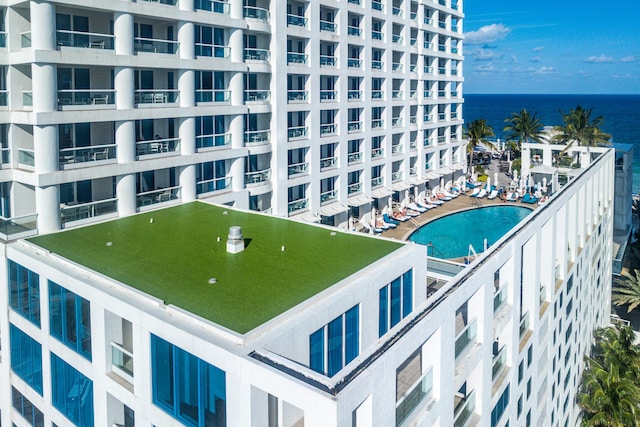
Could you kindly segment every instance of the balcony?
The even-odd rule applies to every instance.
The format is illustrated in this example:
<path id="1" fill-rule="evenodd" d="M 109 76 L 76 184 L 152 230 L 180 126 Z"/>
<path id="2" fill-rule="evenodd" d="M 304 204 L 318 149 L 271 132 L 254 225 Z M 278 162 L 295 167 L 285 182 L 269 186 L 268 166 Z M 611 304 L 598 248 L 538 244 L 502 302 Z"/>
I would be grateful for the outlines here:
<path id="1" fill-rule="evenodd" d="M 417 38 L 410 38 L 410 46 L 416 46 L 417 44 Z"/>
<path id="2" fill-rule="evenodd" d="M 114 49 L 114 35 L 110 34 L 93 33 L 64 30 L 56 30 L 56 41 L 58 47 L 92 48 L 95 49 Z"/>
<path id="3" fill-rule="evenodd" d="M 293 26 L 306 27 L 307 25 L 307 19 L 306 17 L 297 15 L 289 14 L 287 16 L 287 25 L 289 26 Z"/>
<path id="4" fill-rule="evenodd" d="M 18 148 L 18 166 L 24 169 L 25 165 L 27 170 L 33 170 L 35 163 L 35 157 L 33 149 L 22 148 Z"/>
<path id="5" fill-rule="evenodd" d="M 411 166 L 409 170 L 409 175 L 410 177 L 414 177 L 417 176 L 417 166 Z M 412 150 L 412 152 L 415 148 L 415 144 L 411 145 L 410 146 L 410 150 Z"/>
<path id="6" fill-rule="evenodd" d="M 307 208 L 308 204 L 308 198 L 304 198 L 296 200 L 295 200 L 288 203 L 288 213 L 290 214 L 297 211 L 302 210 Z"/>
<path id="7" fill-rule="evenodd" d="M 271 173 L 271 169 L 267 169 L 263 171 L 249 172 L 245 173 L 245 185 L 249 186 L 251 185 L 262 184 L 270 181 Z"/>
<path id="8" fill-rule="evenodd" d="M 304 53 L 296 52 L 288 52 L 287 55 L 287 63 L 290 64 L 305 64 L 307 63 L 308 55 Z"/>
<path id="9" fill-rule="evenodd" d="M 293 176 L 299 175 L 303 175 L 309 172 L 309 163 L 303 162 L 305 163 L 298 163 L 290 165 L 287 168 L 287 175 L 290 179 Z"/>
<path id="10" fill-rule="evenodd" d="M 454 427 L 463 427 L 467 425 L 467 423 L 473 414 L 475 410 L 475 390 L 468 395 L 463 397 L 456 395 L 454 400 L 456 404 L 454 408 Z"/>
<path id="11" fill-rule="evenodd" d="M 358 193 L 362 191 L 362 183 L 358 182 L 357 183 L 353 183 L 348 185 L 347 187 L 347 191 L 348 195 L 350 195 Z"/>
<path id="12" fill-rule="evenodd" d="M 433 370 L 430 369 L 422 375 L 396 403 L 396 425 L 398 426 L 402 424 L 416 408 L 424 402 L 426 402 L 431 393 L 433 386 Z"/>
<path id="13" fill-rule="evenodd" d="M 195 55 L 205 57 L 224 58 L 228 58 L 230 53 L 230 47 L 226 46 L 219 45 L 215 45 L 199 43 L 195 43 Z"/>
<path id="14" fill-rule="evenodd" d="M 399 90 L 393 90 L 392 93 L 392 99 L 399 100 L 401 100 L 403 97 L 403 91 Z"/>
<path id="15" fill-rule="evenodd" d="M 334 22 L 321 20 L 320 23 L 320 31 L 329 32 L 333 32 L 335 33 L 337 29 L 337 25 Z"/>
<path id="16" fill-rule="evenodd" d="M 196 190 L 197 194 L 210 193 L 215 192 L 219 192 L 227 190 L 231 190 L 232 181 L 232 177 L 220 177 L 211 179 L 199 181 L 196 184 Z"/>
<path id="17" fill-rule="evenodd" d="M 20 33 L 21 43 L 21 48 L 23 49 L 32 47 L 31 46 L 31 33 L 29 30 L 28 32 L 24 32 Z"/>
<path id="18" fill-rule="evenodd" d="M 375 100 L 380 100 L 384 99 L 384 91 L 380 90 L 373 90 L 371 93 L 371 98 Z"/>
<path id="19" fill-rule="evenodd" d="M 145 155 L 159 154 L 163 153 L 176 152 L 180 149 L 180 138 L 167 138 L 165 139 L 159 139 L 140 141 L 136 142 L 136 152 L 138 156 Z M 197 139 L 195 143 L 198 143 Z"/>
<path id="20" fill-rule="evenodd" d="M 410 116 L 409 119 L 409 124 L 412 125 L 416 125 L 417 123 L 417 117 L 415 116 Z"/>
<path id="21" fill-rule="evenodd" d="M 8 104 L 8 90 L 0 90 L 0 106 L 7 106 Z"/>
<path id="22" fill-rule="evenodd" d="M 348 64 L 347 62 L 348 68 L 352 68 L 359 69 L 362 67 L 362 60 L 355 58 L 348 58 Z"/>
<path id="23" fill-rule="evenodd" d="M 361 4 L 361 0 L 348 0 L 348 3 L 352 4 L 359 5 Z"/>
<path id="24" fill-rule="evenodd" d="M 244 101 L 254 103 L 266 103 L 270 101 L 270 90 L 245 90 L 244 95 Z"/>
<path id="25" fill-rule="evenodd" d="M 362 161 L 363 157 L 362 152 L 352 152 L 354 153 L 349 153 L 347 158 L 348 164 L 358 163 Z"/>
<path id="26" fill-rule="evenodd" d="M 471 343 L 475 341 L 477 333 L 477 321 L 475 318 L 473 321 L 466 325 L 462 332 L 456 337 L 455 344 L 455 358 L 458 359 L 469 347 Z"/>
<path id="27" fill-rule="evenodd" d="M 203 10 L 218 13 L 225 14 L 229 14 L 230 8 L 230 4 L 226 1 L 210 0 L 200 0 L 196 10 Z"/>
<path id="28" fill-rule="evenodd" d="M 321 193 L 320 196 L 320 201 L 321 205 L 329 203 L 334 201 L 337 200 L 338 196 L 338 190 L 334 189 L 332 190 L 326 191 Z"/>
<path id="29" fill-rule="evenodd" d="M 135 90 L 135 94 L 134 99 L 136 104 L 159 104 L 174 103 L 178 101 L 179 90 L 167 90 L 159 89 L 157 90 L 152 89 L 148 90 Z"/>
<path id="30" fill-rule="evenodd" d="M 396 16 L 402 16 L 403 14 L 403 10 L 399 7 L 395 7 L 395 5 L 392 9 L 392 14 Z"/>
<path id="31" fill-rule="evenodd" d="M 439 44 L 438 47 L 438 51 L 442 52 L 446 52 L 446 45 L 444 44 Z"/>
<path id="32" fill-rule="evenodd" d="M 267 144 L 270 142 L 270 130 L 255 130 L 251 131 L 244 131 L 244 144 L 246 147 L 257 146 Z"/>
<path id="33" fill-rule="evenodd" d="M 200 135 L 196 136 L 196 148 L 198 149 L 211 148 L 230 147 L 231 143 L 231 133 L 222 133 L 220 134 Z"/>
<path id="34" fill-rule="evenodd" d="M 392 34 L 392 42 L 397 44 L 401 44 L 403 41 L 403 37 L 399 35 L 394 34 L 393 36 Z"/>
<path id="35" fill-rule="evenodd" d="M 426 41 L 423 44 L 423 48 L 425 49 L 429 49 L 429 50 L 433 48 L 433 43 Z"/>
<path id="36" fill-rule="evenodd" d="M 392 120 L 392 127 L 396 128 L 397 127 L 401 127 L 403 124 L 403 118 L 401 117 L 393 117 Z"/>
<path id="37" fill-rule="evenodd" d="M 288 130 L 288 140 L 291 141 L 291 140 L 304 139 L 308 138 L 308 127 L 304 126 L 300 126 L 296 127 L 289 127 Z"/>
<path id="38" fill-rule="evenodd" d="M 0 48 L 6 48 L 6 43 L 7 33 L 4 31 L 0 31 Z"/>
<path id="39" fill-rule="evenodd" d="M 337 91 L 335 90 L 321 90 L 320 93 L 320 101 L 323 102 L 331 102 L 336 100 L 337 98 Z"/>
<path id="40" fill-rule="evenodd" d="M 371 151 L 371 157 L 372 159 L 376 159 L 384 157 L 384 149 L 383 147 L 379 147 L 377 148 L 373 148 Z"/>
<path id="41" fill-rule="evenodd" d="M 492 380 L 495 381 L 503 371 L 506 364 L 506 346 L 503 345 L 497 354 L 493 356 L 492 367 Z"/>
<path id="42" fill-rule="evenodd" d="M 337 58 L 333 56 L 325 55 L 320 55 L 320 66 L 330 67 L 334 67 L 336 66 Z"/>
<path id="43" fill-rule="evenodd" d="M 152 190 L 138 193 L 136 196 L 136 204 L 138 208 L 142 207 L 161 203 L 179 199 L 180 186 L 174 186 L 165 188 Z"/>
<path id="44" fill-rule="evenodd" d="M 266 49 L 250 48 L 244 48 L 244 61 L 251 61 L 268 62 L 270 59 L 270 51 Z"/>
<path id="45" fill-rule="evenodd" d="M 382 41 L 384 38 L 384 33 L 383 33 L 380 31 L 372 30 L 372 33 L 371 38 L 374 40 L 378 40 Z"/>
<path id="46" fill-rule="evenodd" d="M 361 100 L 362 96 L 362 91 L 360 90 L 349 90 L 347 93 L 349 102 L 350 101 L 356 101 Z"/>
<path id="47" fill-rule="evenodd" d="M 268 22 L 270 18 L 270 12 L 266 9 L 258 7 L 250 6 L 244 6 L 243 14 L 244 18 L 249 18 L 263 21 Z"/>
<path id="48" fill-rule="evenodd" d="M 320 160 L 320 169 L 323 170 L 335 167 L 337 166 L 337 157 L 328 157 Z"/>
<path id="49" fill-rule="evenodd" d="M 402 72 L 403 68 L 403 64 L 402 63 L 394 62 L 392 64 L 392 71 Z"/>
<path id="50" fill-rule="evenodd" d="M 373 10 L 382 11 L 384 6 L 381 2 L 377 1 L 372 1 L 372 5 L 371 5 Z"/>
<path id="51" fill-rule="evenodd" d="M 508 288 L 504 287 L 498 290 L 494 295 L 493 302 L 493 310 L 495 314 L 501 307 L 506 300 L 507 294 L 507 289 Z"/>
<path id="52" fill-rule="evenodd" d="M 92 162 L 111 159 L 116 159 L 116 144 L 105 144 L 103 145 L 99 145 L 65 148 L 59 150 L 59 161 L 60 165 L 65 165 L 75 163 L 81 163 Z"/>
<path id="53" fill-rule="evenodd" d="M 376 129 L 383 128 L 384 126 L 384 120 L 382 119 L 373 119 L 371 122 L 371 127 L 372 129 Z"/>
<path id="54" fill-rule="evenodd" d="M 58 106 L 63 108 L 66 106 L 76 106 L 81 105 L 85 106 L 106 105 L 114 105 L 115 101 L 115 90 L 111 89 L 79 90 L 72 89 L 70 90 L 59 90 L 57 93 Z"/>
<path id="55" fill-rule="evenodd" d="M 423 20 L 423 23 L 427 25 L 431 25 L 432 23 L 432 18 L 431 18 L 427 16 L 425 16 Z"/>
<path id="56" fill-rule="evenodd" d="M 392 182 L 396 182 L 402 180 L 403 178 L 403 172 L 401 171 L 396 171 L 392 172 Z"/>
<path id="57" fill-rule="evenodd" d="M 304 90 L 288 90 L 287 95 L 287 99 L 288 103 L 300 103 L 307 102 L 308 98 L 308 91 Z"/>
<path id="58" fill-rule="evenodd" d="M 60 212 L 61 222 L 64 224 L 68 222 L 97 217 L 98 216 L 117 213 L 118 199 L 116 198 L 112 198 L 108 199 L 86 203 L 74 204 L 66 205 L 68 204 L 61 204 Z"/>
<path id="59" fill-rule="evenodd" d="M 136 37 L 134 39 L 134 50 L 137 54 L 141 52 L 146 53 L 176 54 L 179 50 L 179 42 L 171 40 L 156 39 Z"/>
<path id="60" fill-rule="evenodd" d="M 348 122 L 348 131 L 349 133 L 360 132 L 362 128 L 362 122 L 360 121 L 350 121 L 352 122 Z"/>
<path id="61" fill-rule="evenodd" d="M 521 318 L 519 328 L 519 336 L 521 340 L 525 335 L 529 329 L 530 318 L 529 313 L 530 312 L 526 312 Z"/>
<path id="62" fill-rule="evenodd" d="M 195 101 L 198 103 L 229 103 L 230 99 L 231 91 L 229 90 L 213 89 L 197 89 L 195 92 Z"/>
<path id="63" fill-rule="evenodd" d="M 392 145 L 391 150 L 392 154 L 399 154 L 403 153 L 403 144 L 394 144 L 396 145 Z"/>
<path id="64" fill-rule="evenodd" d="M 384 66 L 384 62 L 382 61 L 376 60 L 372 60 L 371 63 L 371 69 L 376 70 L 382 70 Z"/>
<path id="65" fill-rule="evenodd" d="M 20 216 L 7 218 L 0 216 L 0 237 L 4 240 L 13 240 L 18 238 L 31 236 L 37 234 L 37 214 L 34 213 Z"/>
<path id="66" fill-rule="evenodd" d="M 114 342 L 111 342 L 111 355 L 112 371 L 117 375 L 131 384 L 133 384 L 134 370 L 134 358 L 132 353 L 124 348 L 123 346 Z"/>
<path id="67" fill-rule="evenodd" d="M 384 178 L 381 176 L 377 177 L 373 177 L 371 180 L 371 187 L 374 188 L 381 186 L 384 182 Z"/>
<path id="68" fill-rule="evenodd" d="M 347 34 L 350 36 L 360 37 L 362 32 L 361 28 L 354 26 L 348 26 L 347 29 Z"/>
<path id="69" fill-rule="evenodd" d="M 337 131 L 337 126 L 334 122 L 330 124 L 321 124 L 320 127 L 320 136 L 326 136 L 335 135 Z"/>

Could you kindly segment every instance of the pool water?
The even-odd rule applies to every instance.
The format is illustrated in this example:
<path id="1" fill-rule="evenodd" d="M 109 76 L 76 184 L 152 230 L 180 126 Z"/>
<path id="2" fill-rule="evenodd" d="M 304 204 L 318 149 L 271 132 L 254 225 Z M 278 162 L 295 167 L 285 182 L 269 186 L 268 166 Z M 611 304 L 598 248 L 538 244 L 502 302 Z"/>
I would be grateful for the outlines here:
<path id="1" fill-rule="evenodd" d="M 512 228 L 533 211 L 528 208 L 508 205 L 506 206 L 490 206 L 451 214 L 433 221 L 423 226 L 410 235 L 409 240 L 421 244 L 428 246 L 427 251 L 428 255 L 439 258 L 452 258 L 467 257 L 470 243 L 478 254 L 484 250 L 484 239 L 491 246 L 506 234 Z"/>

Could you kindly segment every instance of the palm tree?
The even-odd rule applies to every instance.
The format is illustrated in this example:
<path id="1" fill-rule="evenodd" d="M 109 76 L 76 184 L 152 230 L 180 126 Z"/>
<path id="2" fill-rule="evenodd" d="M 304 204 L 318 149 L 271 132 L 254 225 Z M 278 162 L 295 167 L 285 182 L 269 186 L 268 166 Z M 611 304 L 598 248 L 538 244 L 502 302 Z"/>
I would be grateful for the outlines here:
<path id="1" fill-rule="evenodd" d="M 466 149 L 468 160 L 468 167 L 470 167 L 472 163 L 472 157 L 475 147 L 483 145 L 493 149 L 498 148 L 492 143 L 486 139 L 494 136 L 494 132 L 492 126 L 488 125 L 485 119 L 478 119 L 466 123 L 466 127 L 464 129 L 464 134 L 468 141 Z"/>
<path id="2" fill-rule="evenodd" d="M 634 268 L 634 277 L 627 273 L 624 273 L 625 279 L 617 278 L 616 277 L 615 282 L 618 286 L 613 288 L 612 297 L 612 302 L 617 306 L 622 306 L 627 305 L 627 312 L 630 312 L 640 305 L 640 270 Z"/>
<path id="3" fill-rule="evenodd" d="M 542 138 L 544 126 L 537 116 L 537 112 L 532 114 L 524 108 L 518 112 L 513 112 L 510 118 L 505 119 L 505 123 L 508 123 L 503 130 L 508 133 L 505 138 L 507 142 L 510 142 L 509 147 L 514 147 L 516 152 L 520 152 L 521 143 L 528 143 L 532 141 L 539 143 L 543 142 Z"/>
<path id="4" fill-rule="evenodd" d="M 634 344 L 635 338 L 635 334 L 632 328 L 628 326 L 622 326 L 618 327 L 610 327 L 602 329 L 596 331 L 595 335 L 597 344 L 593 350 L 592 358 L 604 367 L 613 364 L 617 367 L 621 376 L 634 380 L 635 384 L 640 386 L 640 346 Z"/>
<path id="5" fill-rule="evenodd" d="M 568 114 L 561 111 L 562 119 L 565 125 L 553 127 L 557 134 L 552 137 L 552 142 L 557 142 L 567 144 L 566 148 L 563 151 L 564 154 L 574 143 L 580 146 L 598 146 L 608 144 L 611 136 L 600 129 L 603 123 L 603 117 L 599 116 L 592 119 L 591 117 L 593 108 L 585 109 L 578 104 L 575 109 L 572 109 Z"/>
<path id="6" fill-rule="evenodd" d="M 640 390 L 634 383 L 632 379 L 620 375 L 618 367 L 613 363 L 604 366 L 598 363 L 595 359 L 587 358 L 587 367 L 583 374 L 582 385 L 578 397 L 578 402 L 583 411 L 582 426 L 590 426 L 624 427 L 638 425 L 640 419 L 638 412 L 640 408 Z"/>

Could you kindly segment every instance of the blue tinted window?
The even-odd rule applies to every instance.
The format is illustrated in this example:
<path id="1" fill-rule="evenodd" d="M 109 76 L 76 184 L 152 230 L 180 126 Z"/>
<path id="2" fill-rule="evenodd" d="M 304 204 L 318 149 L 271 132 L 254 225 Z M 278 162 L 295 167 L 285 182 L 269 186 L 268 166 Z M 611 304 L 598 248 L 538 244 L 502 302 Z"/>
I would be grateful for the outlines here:
<path id="1" fill-rule="evenodd" d="M 40 308 L 39 279 L 39 275 L 9 259 L 8 263 L 9 277 L 9 303 L 11 308 L 38 326 L 40 326 Z"/>
<path id="2" fill-rule="evenodd" d="M 405 317 L 411 313 L 413 308 L 413 283 L 412 271 L 411 269 L 379 290 L 379 336 L 384 335 L 389 329 L 397 324 Z"/>
<path id="3" fill-rule="evenodd" d="M 94 427 L 93 404 L 93 382 L 78 371 L 55 354 L 51 352 L 52 405 L 56 408 L 70 421 L 76 426 L 81 427 Z"/>
<path id="4" fill-rule="evenodd" d="M 391 308 L 390 312 L 391 318 L 391 325 L 394 326 L 401 320 L 401 277 L 397 277 L 391 284 Z"/>
<path id="5" fill-rule="evenodd" d="M 225 372 L 156 336 L 152 334 L 151 338 L 152 368 L 152 384 L 153 402 L 158 406 L 186 425 L 197 427 L 219 427 L 226 426 L 226 376 Z"/>
<path id="6" fill-rule="evenodd" d="M 328 375 L 332 376 L 342 368 L 343 356 L 343 318 L 341 316 L 328 323 L 328 341 L 327 345 L 328 355 Z"/>
<path id="7" fill-rule="evenodd" d="M 496 403 L 491 413 L 491 426 L 493 427 L 497 426 L 497 425 L 505 411 L 509 403 L 509 392 L 510 390 L 508 385 Z"/>
<path id="8" fill-rule="evenodd" d="M 359 354 L 359 307 L 357 305 L 345 313 L 345 365 L 351 361 Z"/>
<path id="9" fill-rule="evenodd" d="M 389 306 L 388 297 L 388 287 L 386 286 L 379 290 L 379 338 L 387 332 L 389 328 L 388 321 L 388 304 Z"/>
<path id="10" fill-rule="evenodd" d="M 50 334 L 55 337 L 91 361 L 91 336 L 90 313 L 90 305 L 88 301 L 60 286 L 53 282 L 49 281 Z"/>
<path id="11" fill-rule="evenodd" d="M 403 318 L 410 314 L 412 310 L 413 302 L 413 290 L 412 269 L 403 274 L 402 279 L 402 296 L 403 300 L 402 307 L 402 316 Z"/>
<path id="12" fill-rule="evenodd" d="M 44 427 L 44 416 L 42 412 L 30 401 L 25 397 L 17 390 L 12 386 L 12 403 L 14 408 L 28 421 L 31 426 L 36 427 Z"/>
<path id="13" fill-rule="evenodd" d="M 348 363 L 358 356 L 359 352 L 359 306 L 357 305 L 350 309 L 310 335 L 310 368 L 317 372 L 332 376 L 340 370 Z M 327 338 L 326 347 L 324 338 L 326 333 Z"/>
<path id="14" fill-rule="evenodd" d="M 14 372 L 22 379 L 41 395 L 43 394 L 42 363 L 42 349 L 40 344 L 21 330 L 12 324 L 10 324 L 10 347 L 11 367 Z"/>
<path id="15" fill-rule="evenodd" d="M 310 368 L 315 371 L 320 372 L 324 372 L 324 327 L 314 332 L 310 337 Z"/>

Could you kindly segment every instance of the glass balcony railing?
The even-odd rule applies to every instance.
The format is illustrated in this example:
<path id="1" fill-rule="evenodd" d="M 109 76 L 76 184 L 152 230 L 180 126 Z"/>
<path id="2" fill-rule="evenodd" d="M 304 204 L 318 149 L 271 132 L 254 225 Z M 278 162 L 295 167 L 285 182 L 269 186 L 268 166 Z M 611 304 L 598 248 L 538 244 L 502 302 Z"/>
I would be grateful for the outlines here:
<path id="1" fill-rule="evenodd" d="M 195 5 L 196 10 L 203 10 L 218 13 L 225 14 L 229 14 L 230 10 L 230 6 L 227 1 L 209 0 L 196 0 Z"/>
<path id="2" fill-rule="evenodd" d="M 302 102 L 306 102 L 308 99 L 308 91 L 304 90 L 288 90 L 287 95 L 287 99 L 289 103 Z"/>
<path id="3" fill-rule="evenodd" d="M 222 103 L 226 103 L 230 102 L 231 90 L 213 89 L 197 89 L 195 92 L 195 101 L 199 103 L 199 102 L 208 103 L 206 102 Z"/>
<path id="4" fill-rule="evenodd" d="M 362 67 L 362 60 L 354 58 L 348 58 L 348 64 L 347 62 L 348 68 L 358 68 L 358 69 Z"/>
<path id="5" fill-rule="evenodd" d="M 56 30 L 56 38 L 57 46 L 62 47 L 90 48 L 99 49 L 114 49 L 114 35 L 108 34 L 94 33 L 74 31 L 64 30 Z"/>
<path id="6" fill-rule="evenodd" d="M 374 70 L 382 70 L 384 66 L 384 62 L 377 60 L 372 60 L 371 63 L 371 68 Z"/>
<path id="7" fill-rule="evenodd" d="M 196 182 L 196 190 L 197 194 L 201 194 L 214 192 L 223 191 L 227 190 L 231 188 L 232 178 L 230 177 L 220 177 Z"/>
<path id="8" fill-rule="evenodd" d="M 403 69 L 403 64 L 401 63 L 396 62 L 392 63 L 392 71 L 396 71 L 401 72 Z"/>
<path id="9" fill-rule="evenodd" d="M 455 341 L 455 355 L 456 359 L 462 354 L 463 354 L 472 342 L 474 342 L 477 334 L 477 320 L 475 319 L 471 322 L 470 322 L 458 336 Z"/>
<path id="10" fill-rule="evenodd" d="M 231 133 L 222 133 L 220 134 L 200 135 L 196 136 L 196 148 L 198 149 L 218 147 L 230 147 L 231 143 Z"/>
<path id="11" fill-rule="evenodd" d="M 134 39 L 134 52 L 172 54 L 177 54 L 179 50 L 179 42 L 172 40 L 157 39 L 136 37 Z"/>
<path id="12" fill-rule="evenodd" d="M 371 151 L 371 158 L 374 159 L 384 157 L 384 149 L 383 147 L 379 147 L 377 148 L 373 148 Z"/>
<path id="13" fill-rule="evenodd" d="M 362 191 L 362 183 L 358 182 L 357 183 L 353 183 L 348 185 L 347 190 L 348 195 L 354 194 L 358 193 Z"/>
<path id="14" fill-rule="evenodd" d="M 332 190 L 326 191 L 321 193 L 320 196 L 320 200 L 321 204 L 325 204 L 330 203 L 338 199 L 338 190 L 334 189 Z"/>
<path id="15" fill-rule="evenodd" d="M 381 177 L 373 177 L 371 180 L 371 187 L 374 188 L 381 186 L 384 182 L 384 178 L 380 176 Z"/>
<path id="16" fill-rule="evenodd" d="M 115 90 L 111 89 L 95 89 L 93 90 L 59 90 L 57 93 L 57 97 L 58 105 L 62 107 L 74 105 L 111 105 L 115 104 Z"/>
<path id="17" fill-rule="evenodd" d="M 0 31 L 0 48 L 6 48 L 6 43 L 7 33 L 4 31 Z"/>
<path id="18" fill-rule="evenodd" d="M 245 185 L 252 185 L 264 183 L 269 182 L 271 175 L 271 169 L 265 169 L 267 170 L 252 172 L 245 172 Z"/>
<path id="19" fill-rule="evenodd" d="M 402 180 L 403 178 L 403 172 L 401 171 L 394 171 L 396 172 L 392 172 L 392 182 L 396 182 Z"/>
<path id="20" fill-rule="evenodd" d="M 383 40 L 384 36 L 384 35 L 385 34 L 380 31 L 373 30 L 371 36 L 373 40 Z"/>
<path id="21" fill-rule="evenodd" d="M 454 427 L 464 427 L 473 414 L 475 410 L 475 391 L 473 391 L 458 401 L 458 403 L 455 407 L 454 412 Z"/>
<path id="22" fill-rule="evenodd" d="M 499 310 L 499 309 L 503 304 L 506 300 L 507 292 L 507 287 L 503 287 L 498 290 L 494 295 L 493 303 L 493 307 L 494 313 Z"/>
<path id="23" fill-rule="evenodd" d="M 270 17 L 270 13 L 269 10 L 263 8 L 251 6 L 244 6 L 244 10 L 243 15 L 245 18 L 249 18 L 254 19 L 265 21 L 269 21 Z"/>
<path id="24" fill-rule="evenodd" d="M 396 16 L 402 16 L 403 14 L 403 10 L 399 7 L 394 6 L 392 9 L 392 14 Z"/>
<path id="25" fill-rule="evenodd" d="M 348 132 L 357 132 L 361 131 L 362 127 L 362 122 L 360 121 L 351 121 L 353 122 L 348 122 Z"/>
<path id="26" fill-rule="evenodd" d="M 0 90 L 0 106 L 7 106 L 8 104 L 8 90 Z"/>
<path id="27" fill-rule="evenodd" d="M 492 368 L 492 379 L 494 382 L 502 372 L 506 364 L 506 346 L 502 346 L 497 355 L 493 355 Z"/>
<path id="28" fill-rule="evenodd" d="M 347 30 L 348 35 L 353 36 L 360 37 L 362 32 L 361 28 L 354 26 L 348 26 L 347 28 L 348 32 Z"/>
<path id="29" fill-rule="evenodd" d="M 372 129 L 376 129 L 383 128 L 384 126 L 384 120 L 382 119 L 373 119 L 371 122 L 371 127 Z"/>
<path id="30" fill-rule="evenodd" d="M 287 25 L 290 26 L 295 26 L 306 27 L 307 23 L 307 19 L 306 17 L 297 15 L 289 14 L 287 16 Z"/>
<path id="31" fill-rule="evenodd" d="M 400 426 L 416 408 L 424 402 L 426 402 L 431 393 L 433 386 L 433 370 L 430 369 L 422 375 L 396 403 L 396 426 Z"/>
<path id="32" fill-rule="evenodd" d="M 337 26 L 334 22 L 321 20 L 320 23 L 320 31 L 331 32 L 336 32 Z"/>
<path id="33" fill-rule="evenodd" d="M 337 166 L 337 157 L 328 157 L 320 160 L 320 166 L 321 170 L 334 167 Z"/>
<path id="34" fill-rule="evenodd" d="M 399 127 L 403 125 L 403 118 L 401 117 L 395 117 L 393 118 L 392 119 L 392 127 Z"/>
<path id="35" fill-rule="evenodd" d="M 32 91 L 23 91 L 22 93 L 23 107 L 32 107 L 33 105 L 33 95 Z"/>
<path id="36" fill-rule="evenodd" d="M 398 154 L 403 153 L 403 144 L 394 144 L 396 145 L 392 145 L 391 150 L 392 154 Z"/>
<path id="37" fill-rule="evenodd" d="M 62 223 L 86 219 L 108 214 L 117 213 L 118 199 L 116 198 L 112 198 L 103 200 L 86 203 L 74 204 L 70 205 L 66 204 L 61 204 L 60 214 Z"/>
<path id="38" fill-rule="evenodd" d="M 360 90 L 350 90 L 347 92 L 348 98 L 348 100 L 353 101 L 360 100 L 362 97 L 362 91 Z"/>
<path id="39" fill-rule="evenodd" d="M 252 146 L 261 145 L 269 143 L 270 139 L 270 130 L 254 130 L 250 131 L 244 131 L 244 140 L 245 146 Z"/>
<path id="40" fill-rule="evenodd" d="M 133 383 L 134 371 L 134 358 L 132 353 L 119 344 L 111 341 L 112 367 L 112 371 L 130 383 Z"/>
<path id="41" fill-rule="evenodd" d="M 333 67 L 336 65 L 337 59 L 336 57 L 327 55 L 320 55 L 320 65 L 323 66 L 328 66 Z"/>
<path id="42" fill-rule="evenodd" d="M 12 240 L 18 236 L 36 235 L 37 231 L 37 214 L 36 213 L 8 218 L 0 216 L 0 236 L 5 240 Z"/>
<path id="43" fill-rule="evenodd" d="M 337 131 L 337 125 L 333 123 L 329 124 L 321 124 L 320 127 L 320 135 L 322 136 L 335 135 Z"/>
<path id="44" fill-rule="evenodd" d="M 136 196 L 136 203 L 137 207 L 141 207 L 170 201 L 179 199 L 179 196 L 181 187 L 178 186 L 164 188 L 152 190 L 138 193 Z"/>
<path id="45" fill-rule="evenodd" d="M 161 4 L 174 6 L 177 4 L 177 0 L 143 0 L 143 1 Z"/>
<path id="46" fill-rule="evenodd" d="M 304 126 L 299 126 L 295 127 L 289 127 L 288 130 L 288 140 L 307 138 L 308 136 L 308 127 Z"/>
<path id="47" fill-rule="evenodd" d="M 261 61 L 265 62 L 270 60 L 270 51 L 266 49 L 250 48 L 244 48 L 244 61 Z"/>
<path id="48" fill-rule="evenodd" d="M 30 48 L 31 46 L 31 33 L 30 31 L 28 32 L 24 32 L 20 33 L 21 43 L 21 48 Z"/>
<path id="49" fill-rule="evenodd" d="M 22 166 L 35 167 L 35 159 L 34 150 L 32 149 L 18 148 L 18 164 Z"/>
<path id="50" fill-rule="evenodd" d="M 403 37 L 399 35 L 394 34 L 393 36 L 392 34 L 392 42 L 397 44 L 401 44 L 403 41 Z"/>
<path id="51" fill-rule="evenodd" d="M 295 200 L 288 203 L 288 213 L 290 214 L 297 211 L 302 210 L 307 208 L 308 204 L 308 198 L 304 198 L 296 200 Z"/>
<path id="52" fill-rule="evenodd" d="M 290 64 L 306 64 L 307 62 L 308 55 L 304 53 L 296 52 L 288 52 L 287 55 L 287 63 Z"/>
<path id="53" fill-rule="evenodd" d="M 373 90 L 371 93 L 371 98 L 374 99 L 379 100 L 384 99 L 384 91 L 380 90 Z"/>
<path id="54" fill-rule="evenodd" d="M 102 145 L 98 145 L 77 147 L 63 148 L 59 150 L 59 163 L 62 165 L 74 163 L 81 163 L 112 159 L 116 159 L 116 144 L 106 144 Z"/>
<path id="55" fill-rule="evenodd" d="M 179 151 L 180 147 L 180 139 L 175 137 L 171 138 L 159 138 L 157 139 L 140 141 L 136 142 L 136 152 L 138 156 L 143 155 L 147 155 L 164 153 L 175 152 Z"/>
<path id="56" fill-rule="evenodd" d="M 382 11 L 384 6 L 383 3 L 382 3 L 378 1 L 373 1 L 371 5 L 374 10 Z"/>
<path id="57" fill-rule="evenodd" d="M 393 90 L 392 93 L 392 98 L 397 100 L 398 99 L 402 99 L 403 97 L 403 91 L 399 90 Z"/>
<path id="58" fill-rule="evenodd" d="M 228 58 L 230 53 L 230 47 L 226 46 L 199 43 L 195 43 L 195 55 L 198 56 L 220 58 Z"/>
<path id="59" fill-rule="evenodd" d="M 156 104 L 175 103 L 178 99 L 179 91 L 172 89 L 167 90 L 167 89 L 148 89 L 143 90 L 135 90 L 135 104 Z"/>
<path id="60" fill-rule="evenodd" d="M 244 95 L 244 102 L 270 102 L 270 94 L 271 94 L 269 90 L 245 90 Z"/>
<path id="61" fill-rule="evenodd" d="M 361 162 L 363 157 L 362 152 L 354 152 L 348 154 L 348 158 L 347 159 L 349 164 Z"/>
<path id="62" fill-rule="evenodd" d="M 11 149 L 9 148 L 0 148 L 0 164 L 5 165 L 10 164 L 11 160 Z"/>
<path id="63" fill-rule="evenodd" d="M 348 3 L 359 5 L 361 4 L 361 0 L 348 0 Z"/>
<path id="64" fill-rule="evenodd" d="M 530 319 L 529 312 L 526 312 L 521 318 L 519 328 L 519 336 L 522 340 L 523 337 L 529 329 L 529 325 Z"/>
<path id="65" fill-rule="evenodd" d="M 321 90 L 320 93 L 320 100 L 323 101 L 332 101 L 337 99 L 337 91 L 335 90 Z"/>

